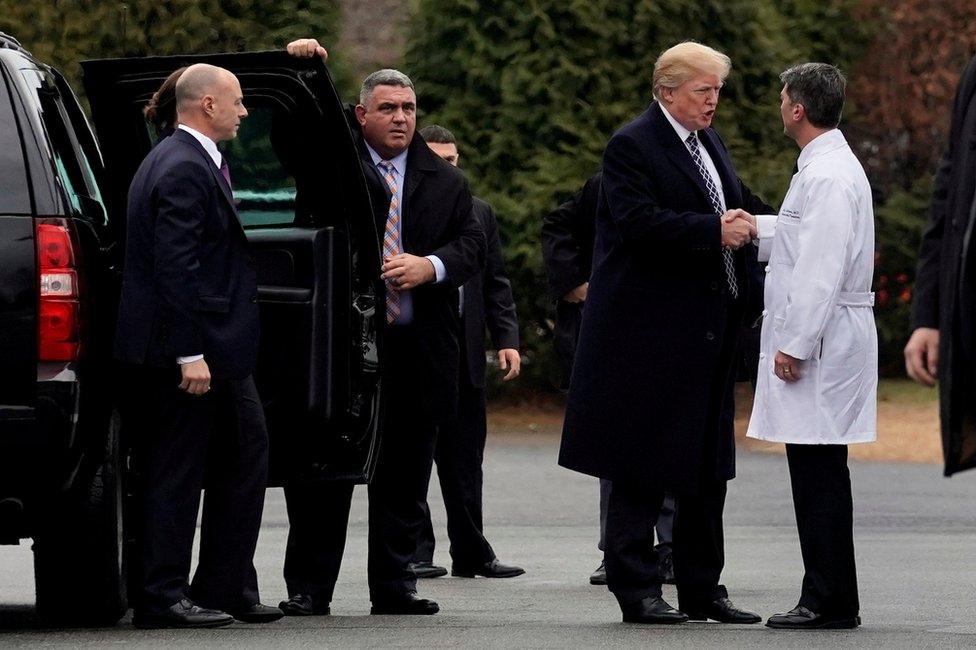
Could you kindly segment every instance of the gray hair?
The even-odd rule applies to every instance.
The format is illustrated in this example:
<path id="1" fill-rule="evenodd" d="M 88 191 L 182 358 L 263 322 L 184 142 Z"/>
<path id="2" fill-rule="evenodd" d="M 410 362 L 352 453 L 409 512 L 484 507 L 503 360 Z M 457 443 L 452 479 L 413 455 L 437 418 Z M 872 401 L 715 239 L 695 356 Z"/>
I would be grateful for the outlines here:
<path id="1" fill-rule="evenodd" d="M 780 78 L 791 103 L 803 105 L 808 121 L 814 126 L 820 128 L 834 128 L 839 125 L 844 104 L 846 80 L 843 74 L 837 67 L 824 63 L 809 62 L 794 66 L 781 73 Z"/>
<path id="2" fill-rule="evenodd" d="M 365 78 L 362 84 L 359 97 L 360 104 L 367 105 L 376 87 L 382 85 L 401 87 L 415 90 L 414 85 L 410 78 L 406 75 L 399 71 L 394 69 L 382 69 L 372 73 Z"/>

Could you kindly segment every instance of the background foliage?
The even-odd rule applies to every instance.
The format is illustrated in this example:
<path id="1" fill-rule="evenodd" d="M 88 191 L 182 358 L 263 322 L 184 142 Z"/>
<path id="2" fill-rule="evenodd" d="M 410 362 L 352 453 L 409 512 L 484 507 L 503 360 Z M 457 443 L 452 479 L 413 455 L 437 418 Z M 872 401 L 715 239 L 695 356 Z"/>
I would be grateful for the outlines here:
<path id="1" fill-rule="evenodd" d="M 569 196 L 598 166 L 607 139 L 617 128 L 643 110 L 650 99 L 650 77 L 655 57 L 670 45 L 689 38 L 716 45 L 730 56 L 734 66 L 723 92 L 716 122 L 747 184 L 775 205 L 788 187 L 797 152 L 793 143 L 783 136 L 778 110 L 779 73 L 793 63 L 814 58 L 828 59 L 847 70 L 868 43 L 867 24 L 850 18 L 856 3 L 848 1 L 764 0 L 649 1 L 594 0 L 419 0 L 409 36 L 405 68 L 414 76 L 425 121 L 436 121 L 455 131 L 461 141 L 462 159 L 477 192 L 495 205 L 506 242 L 507 267 L 515 285 L 523 327 L 528 379 L 544 384 L 552 376 L 550 302 L 546 293 L 538 239 L 542 216 Z"/>
<path id="2" fill-rule="evenodd" d="M 337 39 L 341 0 L 0 0 L 0 30 L 15 37 L 37 57 L 62 71 L 78 94 L 82 91 L 79 61 L 91 58 L 230 52 L 281 48 L 290 40 L 309 34 L 316 34 L 331 42 Z M 351 87 L 341 55 L 330 59 L 330 66 L 346 88 Z"/>
<path id="3" fill-rule="evenodd" d="M 935 163 L 944 147 L 951 103 L 959 73 L 976 50 L 976 3 L 966 0 L 697 0 L 402 0 L 410 8 L 405 59 L 379 62 L 403 68 L 417 82 L 423 123 L 438 122 L 456 131 L 474 189 L 497 207 L 523 326 L 526 375 L 514 389 L 552 388 L 551 305 L 546 294 L 538 239 L 542 217 L 576 190 L 596 170 L 607 138 L 649 103 L 652 62 L 668 46 L 691 37 L 719 48 L 733 59 L 733 69 L 715 120 L 746 183 L 775 205 L 786 190 L 797 153 L 794 144 L 782 135 L 778 112 L 778 72 L 796 62 L 821 59 L 843 67 L 850 81 L 843 129 L 867 169 L 875 195 L 877 247 L 876 306 L 884 373 L 901 373 L 901 348 L 908 335 L 908 314 L 919 235 L 924 224 Z M 81 89 L 79 59 L 279 48 L 292 38 L 314 34 L 329 45 L 337 43 L 344 4 L 359 0 L 0 0 L 0 29 L 17 37 L 35 54 L 64 71 L 77 91 Z M 351 53 L 332 46 L 329 63 L 344 95 L 353 100 L 358 82 L 347 71 L 361 67 Z M 389 1 L 374 11 L 395 12 Z M 369 7 L 356 7 L 368 23 Z"/>

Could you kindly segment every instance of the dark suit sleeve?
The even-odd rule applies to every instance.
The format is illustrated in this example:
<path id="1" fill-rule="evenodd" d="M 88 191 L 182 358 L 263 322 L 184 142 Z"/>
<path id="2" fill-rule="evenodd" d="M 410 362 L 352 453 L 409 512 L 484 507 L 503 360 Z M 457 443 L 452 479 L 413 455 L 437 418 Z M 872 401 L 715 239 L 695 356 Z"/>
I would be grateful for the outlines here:
<path id="1" fill-rule="evenodd" d="M 953 154 L 951 149 L 946 151 L 940 161 L 935 180 L 929 221 L 923 233 L 917 266 L 912 309 L 912 330 L 921 327 L 940 328 L 940 298 L 939 293 L 942 241 L 947 218 L 948 198 L 951 187 L 953 167 Z M 963 74 L 955 97 L 949 139 L 950 145 L 960 142 L 962 124 L 968 103 L 973 100 L 976 77 L 976 57 L 969 64 Z"/>
<path id="2" fill-rule="evenodd" d="M 592 237 L 585 241 L 579 224 L 586 219 L 595 220 L 596 204 L 596 196 L 599 191 L 600 178 L 598 174 L 587 181 L 581 189 L 568 201 L 559 206 L 544 218 L 541 233 L 542 254 L 547 271 L 550 294 L 554 300 L 559 300 L 569 291 L 588 281 L 590 273 L 589 263 L 590 255 L 584 254 L 584 247 L 588 247 L 591 252 L 593 245 Z"/>
<path id="3" fill-rule="evenodd" d="M 182 161 L 161 176 L 155 189 L 156 217 L 153 233 L 154 279 L 158 294 L 161 321 L 169 324 L 167 351 L 175 357 L 202 354 L 204 350 L 198 313 L 196 309 L 199 291 L 200 246 L 208 199 L 211 189 L 207 182 L 211 176 L 209 170 L 192 161 Z"/>
<path id="4" fill-rule="evenodd" d="M 483 231 L 473 211 L 472 196 L 466 180 L 464 180 L 462 190 L 458 192 L 456 202 L 451 212 L 451 219 L 456 225 L 456 236 L 445 245 L 429 253 L 439 258 L 445 267 L 447 277 L 444 281 L 455 288 L 462 286 L 466 281 L 483 268 L 485 256 L 485 240 Z"/>
<path id="5" fill-rule="evenodd" d="M 611 217 L 622 240 L 647 247 L 663 244 L 688 250 L 721 250 L 721 222 L 714 213 L 680 212 L 662 207 L 656 196 L 656 189 L 651 177 L 652 171 L 648 157 L 642 153 L 640 145 L 629 135 L 617 134 L 611 140 L 604 154 L 603 165 L 603 192 Z"/>
<path id="6" fill-rule="evenodd" d="M 485 207 L 486 212 L 485 225 L 486 257 L 483 285 L 486 323 L 495 349 L 519 349 L 519 329 L 515 304 L 511 284 L 505 273 L 498 226 L 493 209 L 490 205 Z"/>

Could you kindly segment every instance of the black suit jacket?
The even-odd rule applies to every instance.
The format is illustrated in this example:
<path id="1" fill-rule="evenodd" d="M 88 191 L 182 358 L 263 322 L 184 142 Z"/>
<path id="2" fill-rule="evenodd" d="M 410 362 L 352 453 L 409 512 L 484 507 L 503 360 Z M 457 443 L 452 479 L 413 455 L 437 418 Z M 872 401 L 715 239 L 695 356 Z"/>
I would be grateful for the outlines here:
<path id="1" fill-rule="evenodd" d="M 919 256 L 912 315 L 913 328 L 927 327 L 940 329 L 939 379 L 940 383 L 940 412 L 946 475 L 976 466 L 976 382 L 972 369 L 976 360 L 976 245 L 973 238 L 976 221 L 974 194 L 976 187 L 976 57 L 963 72 L 954 103 L 948 149 L 942 158 L 937 172 L 929 223 L 923 235 Z"/>
<path id="2" fill-rule="evenodd" d="M 589 280 L 592 265 L 598 197 L 602 181 L 602 171 L 597 171 L 571 199 L 557 208 L 544 219 L 541 234 L 542 253 L 547 272 L 550 293 L 556 305 L 556 323 L 553 343 L 561 373 L 561 389 L 568 388 L 582 317 L 583 304 L 564 301 L 562 297 L 569 291 Z"/>
<path id="3" fill-rule="evenodd" d="M 492 206 L 479 198 L 473 197 L 473 211 L 484 233 L 486 245 L 485 267 L 464 285 L 462 319 L 464 326 L 465 351 L 469 377 L 461 377 L 475 387 L 483 387 L 485 383 L 486 360 L 485 337 L 486 325 L 495 349 L 519 349 L 519 329 L 515 304 L 511 284 L 505 273 L 498 226 Z"/>
<path id="4" fill-rule="evenodd" d="M 130 183 L 127 219 L 125 262 L 115 350 L 118 359 L 133 364 L 175 368 L 176 357 L 203 354 L 214 378 L 243 378 L 252 373 L 256 360 L 259 330 L 256 275 L 252 267 L 245 234 L 236 214 L 231 191 L 202 145 L 189 133 L 179 130 L 163 140 L 146 156 Z"/>
<path id="5" fill-rule="evenodd" d="M 731 355 L 722 355 L 722 338 L 737 335 L 741 321 L 729 322 L 729 316 L 745 310 L 730 310 L 722 253 L 720 220 L 712 208 L 703 180 L 690 155 L 656 102 L 640 116 L 617 132 L 610 141 L 603 158 L 603 179 L 597 218 L 594 263 L 568 399 L 559 464 L 607 479 L 631 481 L 677 492 L 697 490 L 703 481 L 727 479 L 734 475 L 733 425 L 726 404 L 731 396 Z M 699 131 L 699 137 L 720 173 L 727 208 L 743 208 L 752 213 L 772 211 L 737 178 L 732 162 L 718 134 L 710 128 Z M 745 246 L 734 253 L 741 304 L 747 304 L 754 288 Z"/>
<path id="6" fill-rule="evenodd" d="M 485 247 L 484 235 L 473 212 L 471 192 L 463 173 L 434 154 L 419 134 L 415 134 L 408 151 L 401 209 L 401 244 L 403 252 L 420 256 L 435 255 L 444 263 L 446 274 L 445 282 L 425 284 L 412 290 L 413 322 L 408 326 L 390 326 L 387 341 L 396 347 L 386 356 L 395 367 L 389 367 L 387 375 L 396 383 L 407 376 L 415 386 L 421 386 L 419 412 L 437 421 L 452 417 L 456 410 L 459 375 L 459 298 L 457 288 L 474 276 L 484 265 Z M 384 233 L 391 195 L 385 180 L 381 177 L 360 135 L 359 143 L 362 163 L 373 203 L 378 233 Z"/>

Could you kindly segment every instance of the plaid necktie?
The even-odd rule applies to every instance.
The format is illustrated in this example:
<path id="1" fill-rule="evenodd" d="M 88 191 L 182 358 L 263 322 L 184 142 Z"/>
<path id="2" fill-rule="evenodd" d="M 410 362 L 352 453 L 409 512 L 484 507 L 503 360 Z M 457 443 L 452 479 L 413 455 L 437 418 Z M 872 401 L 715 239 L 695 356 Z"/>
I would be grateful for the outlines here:
<path id="1" fill-rule="evenodd" d="M 381 161 L 376 165 L 384 172 L 384 178 L 388 185 L 391 192 L 391 200 L 385 228 L 383 243 L 383 259 L 400 254 L 400 208 L 397 184 L 394 175 L 396 169 L 390 161 Z M 400 294 L 390 280 L 386 280 L 387 285 L 386 296 L 386 323 L 394 323 L 399 316 L 401 308 L 400 303 Z"/>
<path id="2" fill-rule="evenodd" d="M 717 215 L 721 217 L 723 211 L 717 188 L 712 177 L 708 172 L 701 155 L 697 134 L 693 131 L 688 137 L 686 141 L 693 160 L 705 183 L 711 204 Z M 723 260 L 728 287 L 733 298 L 738 298 L 738 287 L 735 272 L 733 255 L 731 249 L 723 247 Z"/>

